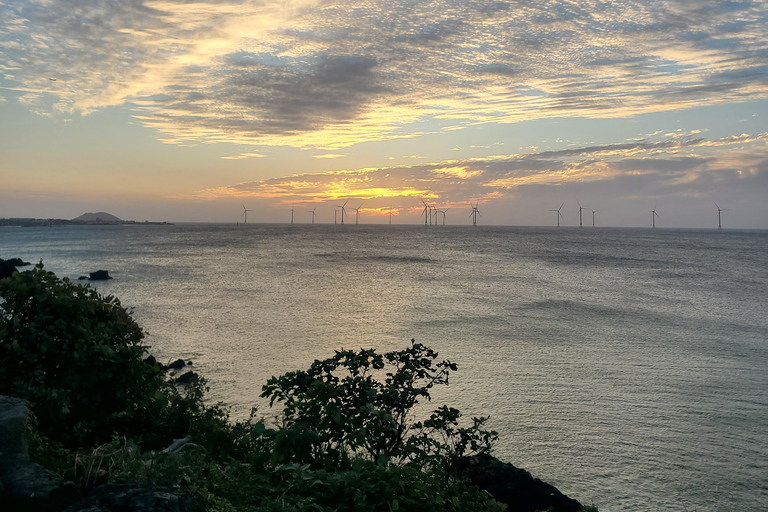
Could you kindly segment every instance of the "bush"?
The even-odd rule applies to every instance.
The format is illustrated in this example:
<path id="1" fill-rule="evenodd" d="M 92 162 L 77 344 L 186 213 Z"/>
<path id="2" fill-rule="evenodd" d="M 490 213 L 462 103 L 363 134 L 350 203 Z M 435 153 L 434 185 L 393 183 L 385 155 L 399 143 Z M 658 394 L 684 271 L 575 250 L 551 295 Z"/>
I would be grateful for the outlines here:
<path id="1" fill-rule="evenodd" d="M 458 368 L 448 360 L 437 361 L 438 353 L 412 339 L 411 346 L 403 350 L 379 354 L 374 349 L 348 350 L 337 351 L 333 357 L 313 363 L 308 370 L 292 372 L 269 379 L 261 395 L 270 399 L 270 403 L 283 402 L 283 426 L 275 435 L 275 454 L 279 462 L 309 463 L 313 468 L 328 467 L 347 469 L 354 458 L 361 458 L 380 463 L 390 461 L 425 468 L 451 470 L 459 458 L 465 455 L 490 452 L 497 433 L 481 429 L 488 418 L 474 418 L 471 427 L 459 427 L 460 411 L 445 406 L 438 408 L 423 422 L 414 422 L 414 408 L 422 401 L 431 401 L 430 390 L 436 385 L 448 385 L 449 374 Z"/>
<path id="2" fill-rule="evenodd" d="M 220 409 L 207 410 L 202 403 L 205 382 L 200 379 L 182 391 L 167 381 L 160 367 L 142 362 L 148 348 L 143 343 L 144 333 L 118 299 L 110 295 L 102 296 L 88 285 L 76 284 L 45 270 L 41 262 L 31 270 L 15 273 L 9 278 L 0 280 L 0 393 L 27 399 L 38 423 L 41 435 L 70 449 L 87 448 L 109 441 L 114 434 L 126 435 L 150 445 L 157 445 L 185 434 L 196 418 L 207 415 L 222 420 L 225 415 Z"/>

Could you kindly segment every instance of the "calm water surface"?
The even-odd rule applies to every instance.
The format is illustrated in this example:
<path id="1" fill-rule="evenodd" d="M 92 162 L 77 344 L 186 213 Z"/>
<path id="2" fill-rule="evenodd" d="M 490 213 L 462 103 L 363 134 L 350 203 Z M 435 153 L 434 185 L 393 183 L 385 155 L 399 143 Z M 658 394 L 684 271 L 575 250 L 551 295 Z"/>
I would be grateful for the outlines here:
<path id="1" fill-rule="evenodd" d="M 117 295 L 149 333 L 148 342 L 159 359 L 190 358 L 211 385 L 213 398 L 232 404 L 234 416 L 243 416 L 253 404 L 270 414 L 256 398 L 267 377 L 300 368 L 341 348 L 376 347 L 383 351 L 403 347 L 414 337 L 459 364 L 459 371 L 438 398 L 461 409 L 466 416 L 491 414 L 491 427 L 500 432 L 497 455 L 556 485 L 566 494 L 609 511 L 747 511 L 768 509 L 768 265 L 768 233 L 757 231 L 703 231 L 548 228 L 298 225 L 253 225 L 211 225 L 0 228 L 0 256 L 44 261 L 47 269 L 71 278 L 107 268 L 116 279 L 96 285 L 101 292 Z"/>

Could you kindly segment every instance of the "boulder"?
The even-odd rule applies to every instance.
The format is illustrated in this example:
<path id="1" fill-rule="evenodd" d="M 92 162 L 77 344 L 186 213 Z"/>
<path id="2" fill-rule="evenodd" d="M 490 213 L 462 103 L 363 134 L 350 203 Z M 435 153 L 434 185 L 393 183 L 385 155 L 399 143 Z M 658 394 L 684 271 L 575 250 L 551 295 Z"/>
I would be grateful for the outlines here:
<path id="1" fill-rule="evenodd" d="M 78 491 L 72 482 L 65 482 L 57 475 L 30 461 L 26 431 L 29 412 L 24 400 L 0 395 L 0 503 L 3 503 L 3 512 L 46 512 L 58 510 L 78 499 Z"/>
<path id="2" fill-rule="evenodd" d="M 0 259 L 0 279 L 4 278 L 11 277 L 13 273 L 17 270 L 17 267 L 30 265 L 30 262 L 25 262 L 18 258 L 11 258 L 7 260 Z"/>
<path id="3" fill-rule="evenodd" d="M 105 280 L 112 279 L 112 278 L 106 270 L 96 270 L 98 271 L 89 273 L 89 279 L 92 280 Z"/>
<path id="4" fill-rule="evenodd" d="M 563 494 L 555 487 L 534 477 L 530 473 L 511 464 L 502 462 L 488 454 L 481 454 L 471 457 L 466 457 L 459 462 L 459 473 L 479 488 L 485 490 L 498 501 L 507 505 L 507 512 L 533 512 L 538 511 L 561 512 L 579 512 L 586 510 L 581 503 Z"/>
<path id="5" fill-rule="evenodd" d="M 208 502 L 202 497 L 187 490 L 176 488 L 153 486 L 133 486 L 126 484 L 108 484 L 97 487 L 86 500 L 66 508 L 63 512 L 207 512 L 210 508 Z"/>
<path id="6" fill-rule="evenodd" d="M 174 382 L 177 384 L 189 384 L 199 378 L 199 376 L 196 372 L 189 371 L 176 378 Z"/>
<path id="7" fill-rule="evenodd" d="M 170 369 L 177 370 L 184 368 L 186 364 L 182 359 L 176 359 L 178 360 L 174 361 L 168 365 L 169 370 Z"/>

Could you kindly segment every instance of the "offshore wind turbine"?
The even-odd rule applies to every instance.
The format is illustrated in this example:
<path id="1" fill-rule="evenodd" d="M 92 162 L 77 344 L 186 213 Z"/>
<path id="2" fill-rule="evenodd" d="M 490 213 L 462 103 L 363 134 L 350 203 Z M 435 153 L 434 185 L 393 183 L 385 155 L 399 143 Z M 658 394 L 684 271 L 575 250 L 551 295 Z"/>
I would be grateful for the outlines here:
<path id="1" fill-rule="evenodd" d="M 451 208 L 447 208 L 443 210 L 438 210 L 438 212 L 442 214 L 443 218 L 443 224 L 441 225 L 445 225 L 446 219 L 446 212 Z"/>
<path id="2" fill-rule="evenodd" d="M 579 206 L 579 213 L 578 211 L 579 217 L 579 227 L 583 227 L 582 222 L 582 210 L 587 208 L 582 207 L 580 203 L 577 198 L 577 203 Z"/>
<path id="3" fill-rule="evenodd" d="M 247 209 L 243 204 L 243 208 L 244 224 L 247 224 L 247 212 L 252 211 L 252 210 Z"/>
<path id="4" fill-rule="evenodd" d="M 291 224 L 294 224 L 294 208 L 291 208 Z"/>
<path id="5" fill-rule="evenodd" d="M 720 230 L 722 229 L 721 222 L 721 211 L 726 211 L 729 209 L 723 209 L 718 206 L 716 202 L 713 201 L 718 211 L 718 229 Z"/>
<path id="6" fill-rule="evenodd" d="M 595 227 L 595 213 L 598 211 L 590 209 L 590 210 L 592 213 L 592 227 Z"/>
<path id="7" fill-rule="evenodd" d="M 341 209 L 341 225 L 345 224 L 344 223 L 344 216 L 346 212 L 345 207 L 349 200 L 347 200 L 343 205 L 337 206 L 337 207 Z"/>
<path id="8" fill-rule="evenodd" d="M 550 209 L 549 211 L 558 213 L 557 214 L 557 227 L 560 227 L 560 220 L 562 216 L 561 209 L 563 207 L 564 203 L 562 203 L 560 207 L 557 209 Z"/>
<path id="9" fill-rule="evenodd" d="M 351 208 L 356 212 L 356 216 L 355 220 L 356 220 L 355 224 L 357 225 L 359 222 L 359 211 L 362 206 L 362 203 L 360 206 L 356 208 Z"/>
<path id="10" fill-rule="evenodd" d="M 389 210 L 389 223 L 391 226 L 392 222 L 392 208 L 390 205 Z"/>
<path id="11" fill-rule="evenodd" d="M 315 216 L 316 206 L 313 210 L 309 210 L 309 211 L 312 215 L 311 220 L 312 218 L 311 223 L 314 224 L 315 222 Z"/>
<path id="12" fill-rule="evenodd" d="M 428 224 L 429 211 L 429 207 L 427 203 L 425 202 L 423 198 L 422 197 L 422 202 L 424 205 L 424 209 L 422 213 L 424 215 L 425 219 L 425 226 L 429 225 Z"/>
<path id="13" fill-rule="evenodd" d="M 471 208 L 472 208 L 472 212 L 470 215 L 473 219 L 473 226 L 477 226 L 477 216 L 481 214 L 478 208 L 479 204 L 479 199 L 473 206 L 471 202 L 470 204 Z"/>
<path id="14" fill-rule="evenodd" d="M 657 204 L 656 204 L 651 212 L 652 214 L 652 228 L 655 228 L 655 218 L 660 218 L 660 217 L 656 212 L 656 210 Z"/>

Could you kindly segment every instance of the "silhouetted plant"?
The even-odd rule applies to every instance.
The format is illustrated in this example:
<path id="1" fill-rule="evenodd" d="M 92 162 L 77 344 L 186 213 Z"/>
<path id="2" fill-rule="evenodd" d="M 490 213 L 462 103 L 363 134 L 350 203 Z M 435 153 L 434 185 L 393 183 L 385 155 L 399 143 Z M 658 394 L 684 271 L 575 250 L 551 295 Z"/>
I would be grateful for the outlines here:
<path id="1" fill-rule="evenodd" d="M 438 385 L 446 385 L 451 372 L 458 368 L 448 360 L 437 361 L 438 353 L 412 339 L 410 348 L 379 354 L 373 349 L 341 350 L 329 359 L 315 361 L 308 370 L 291 372 L 279 377 L 272 377 L 263 388 L 262 396 L 270 399 L 270 405 L 279 402 L 283 404 L 282 426 L 275 432 L 274 453 L 277 461 L 286 462 L 309 463 L 314 468 L 348 468 L 355 456 L 381 463 L 389 461 L 419 466 L 436 465 L 451 467 L 457 458 L 470 453 L 489 452 L 497 434 L 481 429 L 488 418 L 474 418 L 472 427 L 459 427 L 459 410 L 442 406 L 423 422 L 414 421 L 414 407 L 421 402 L 431 400 L 430 390 Z"/>
<path id="2" fill-rule="evenodd" d="M 184 435 L 203 418 L 226 426 L 224 411 L 219 408 L 207 408 L 202 404 L 206 381 L 197 379 L 182 390 L 168 381 L 158 366 L 144 363 L 142 359 L 148 349 L 143 343 L 144 333 L 118 299 L 111 295 L 102 296 L 88 285 L 76 284 L 45 270 L 41 262 L 31 270 L 15 273 L 0 283 L 0 393 L 27 399 L 37 419 L 41 435 L 70 449 L 87 448 L 109 441 L 115 433 L 131 437 L 151 446 L 158 446 L 174 436 Z"/>

